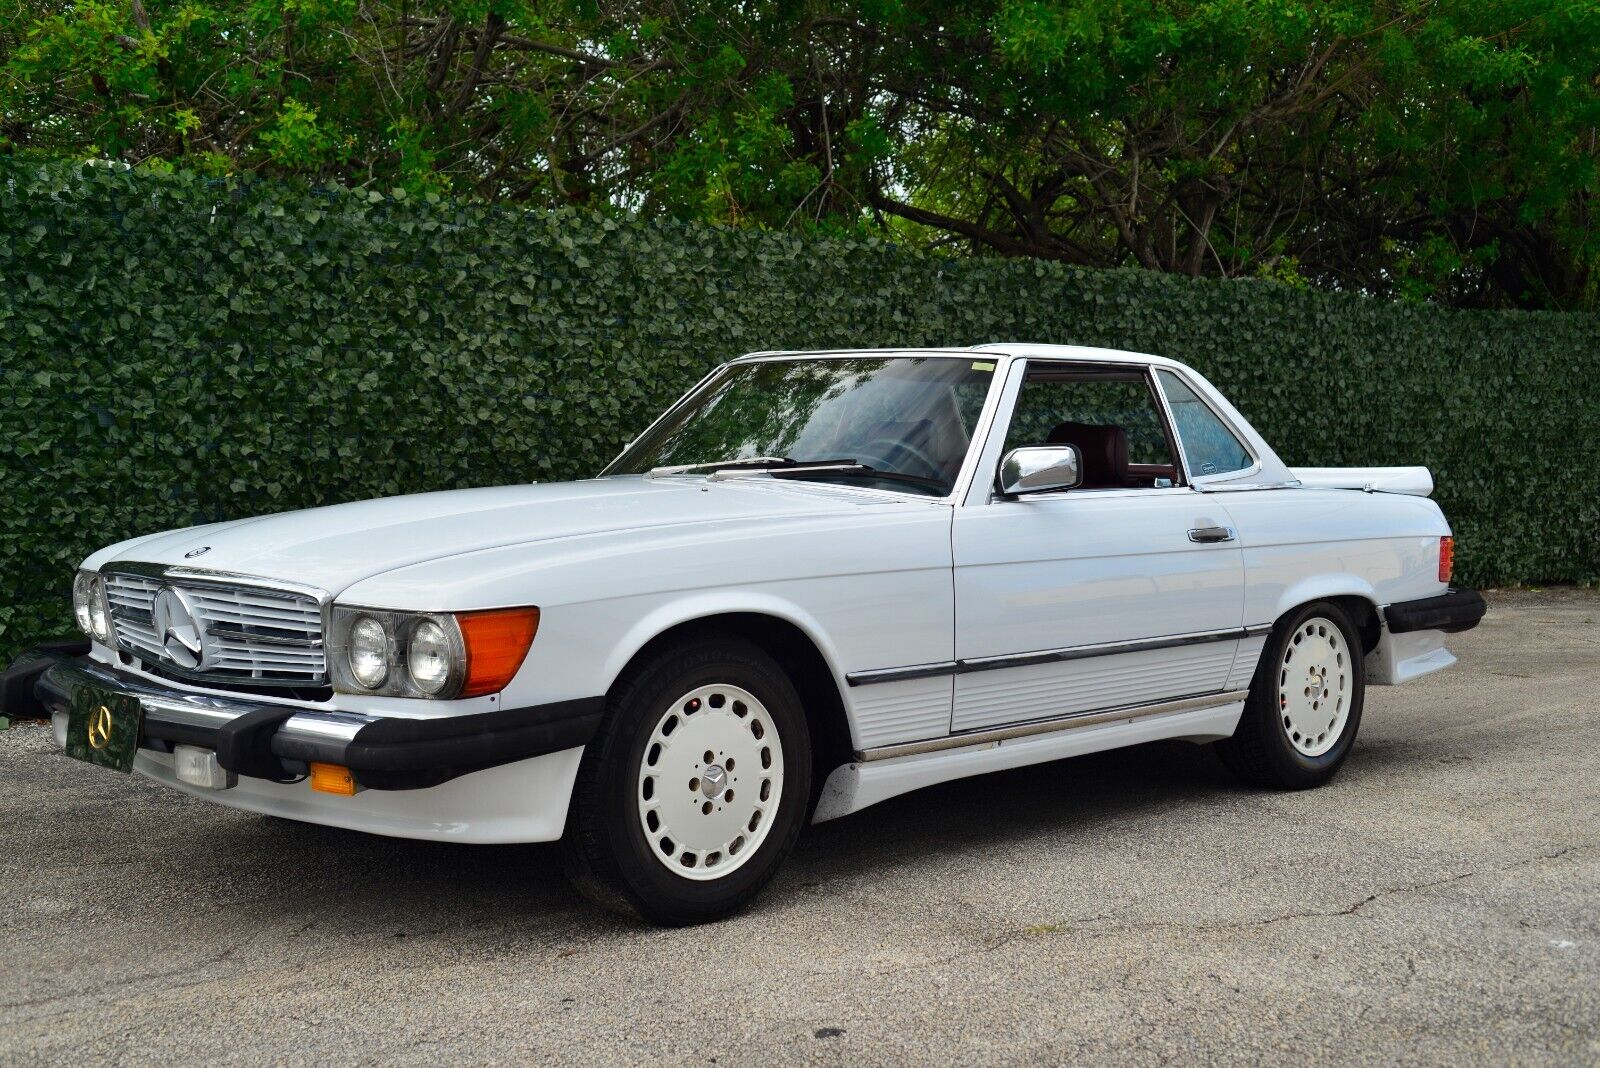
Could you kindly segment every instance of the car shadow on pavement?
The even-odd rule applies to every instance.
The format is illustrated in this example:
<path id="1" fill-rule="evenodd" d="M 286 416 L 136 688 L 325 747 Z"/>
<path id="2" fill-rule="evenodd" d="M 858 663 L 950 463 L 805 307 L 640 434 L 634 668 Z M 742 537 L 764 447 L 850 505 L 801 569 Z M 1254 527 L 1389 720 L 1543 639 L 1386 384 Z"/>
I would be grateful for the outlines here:
<path id="1" fill-rule="evenodd" d="M 978 856 L 1062 827 L 1089 834 L 1098 822 L 1126 819 L 1130 813 L 1237 793 L 1239 788 L 1206 748 L 1166 741 L 938 785 L 888 801 L 848 817 L 808 828 L 766 902 L 784 893 L 784 884 L 818 887 L 836 873 L 869 874 L 878 866 L 893 868 L 924 855 L 950 856 L 968 849 Z M 282 871 L 282 890 L 265 889 L 262 897 L 290 902 L 305 897 L 307 873 L 315 873 L 320 910 L 346 911 L 348 921 L 372 913 L 375 902 L 398 932 L 409 934 L 477 926 L 511 929 L 552 924 L 589 937 L 638 926 L 602 915 L 582 901 L 564 879 L 560 847 L 553 845 L 476 846 L 382 838 L 363 833 L 247 815 L 231 829 L 235 856 L 272 855 L 294 858 Z"/>

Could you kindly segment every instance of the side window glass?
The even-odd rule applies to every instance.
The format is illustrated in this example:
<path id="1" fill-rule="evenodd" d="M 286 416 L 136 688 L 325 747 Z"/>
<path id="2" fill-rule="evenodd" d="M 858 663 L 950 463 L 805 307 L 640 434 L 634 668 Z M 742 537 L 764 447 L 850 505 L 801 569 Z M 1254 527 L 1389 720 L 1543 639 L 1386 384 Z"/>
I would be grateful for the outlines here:
<path id="1" fill-rule="evenodd" d="M 1056 426 L 1068 422 L 1121 427 L 1126 435 L 1129 462 L 1137 464 L 1170 464 L 1172 460 L 1159 416 L 1153 406 L 1150 393 L 1143 381 L 1026 381 L 1019 396 L 1005 445 L 1006 450 L 1026 445 L 1046 443 Z"/>
<path id="2" fill-rule="evenodd" d="M 1172 413 L 1173 419 L 1191 475 L 1196 478 L 1239 471 L 1249 468 L 1254 461 L 1241 442 L 1180 377 L 1164 369 L 1157 372 Z"/>
<path id="3" fill-rule="evenodd" d="M 1007 431 L 1004 450 L 1033 445 L 1073 444 L 1081 451 L 1084 489 L 1171 487 L 1178 473 L 1156 400 L 1142 371 L 1115 369 L 1076 369 L 1047 365 L 1037 368 L 1029 367 Z"/>

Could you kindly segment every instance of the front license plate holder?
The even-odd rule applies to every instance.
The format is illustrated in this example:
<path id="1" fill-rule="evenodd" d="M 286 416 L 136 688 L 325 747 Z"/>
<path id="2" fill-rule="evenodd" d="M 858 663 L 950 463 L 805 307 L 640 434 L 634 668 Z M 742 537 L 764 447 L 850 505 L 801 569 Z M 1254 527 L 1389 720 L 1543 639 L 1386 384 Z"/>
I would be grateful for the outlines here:
<path id="1" fill-rule="evenodd" d="M 77 691 L 69 709 L 65 752 L 71 757 L 124 773 L 130 772 L 138 749 L 142 727 L 142 708 L 137 697 L 86 684 Z"/>

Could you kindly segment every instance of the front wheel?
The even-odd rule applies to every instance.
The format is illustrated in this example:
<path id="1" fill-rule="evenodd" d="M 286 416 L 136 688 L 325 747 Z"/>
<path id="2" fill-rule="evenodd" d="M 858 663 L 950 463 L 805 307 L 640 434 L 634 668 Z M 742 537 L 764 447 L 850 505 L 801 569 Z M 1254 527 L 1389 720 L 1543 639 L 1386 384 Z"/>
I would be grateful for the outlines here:
<path id="1" fill-rule="evenodd" d="M 566 837 L 569 871 L 579 889 L 599 904 L 668 926 L 715 920 L 743 908 L 773 876 L 799 836 L 810 791 L 810 744 L 802 707 L 790 679 L 763 651 L 739 639 L 721 638 L 674 646 L 633 667 L 612 693 L 602 727 L 583 755 Z"/>
<path id="2" fill-rule="evenodd" d="M 1234 736 L 1216 744 L 1218 753 L 1233 772 L 1254 785 L 1280 789 L 1304 789 L 1320 785 L 1332 777 L 1350 753 L 1358 730 L 1364 701 L 1364 662 L 1359 636 L 1344 610 L 1330 602 L 1313 602 L 1289 613 L 1274 627 L 1254 676 L 1244 711 Z"/>

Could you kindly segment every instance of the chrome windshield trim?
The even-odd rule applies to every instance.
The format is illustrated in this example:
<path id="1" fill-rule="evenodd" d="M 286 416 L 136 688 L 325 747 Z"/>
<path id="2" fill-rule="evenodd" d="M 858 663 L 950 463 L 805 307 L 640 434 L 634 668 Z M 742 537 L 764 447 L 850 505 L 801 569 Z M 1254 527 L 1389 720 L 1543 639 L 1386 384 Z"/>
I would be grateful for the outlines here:
<path id="1" fill-rule="evenodd" d="M 894 744 L 858 751 L 854 755 L 856 762 L 863 763 L 971 747 L 988 746 L 1007 741 L 1072 730 L 1109 722 L 1131 720 L 1150 716 L 1203 710 L 1240 702 L 1248 698 L 1248 689 L 1191 696 L 1165 701 L 1097 709 L 994 728 L 970 731 L 927 740 Z"/>
<path id="2" fill-rule="evenodd" d="M 854 686 L 1043 664 L 1241 639 L 1270 630 L 1272 625 L 1267 624 L 1249 628 L 1243 627 L 1158 637 L 963 659 L 945 662 L 851 672 L 846 677 L 847 685 Z"/>

